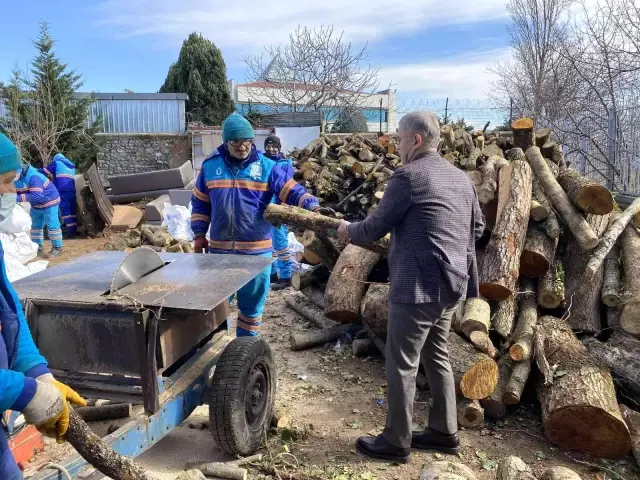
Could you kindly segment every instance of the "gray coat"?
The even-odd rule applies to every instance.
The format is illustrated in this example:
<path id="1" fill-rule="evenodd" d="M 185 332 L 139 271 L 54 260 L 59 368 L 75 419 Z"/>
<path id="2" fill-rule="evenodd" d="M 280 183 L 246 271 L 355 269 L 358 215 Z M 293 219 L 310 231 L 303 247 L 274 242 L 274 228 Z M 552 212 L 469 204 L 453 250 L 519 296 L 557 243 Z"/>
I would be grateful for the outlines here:
<path id="1" fill-rule="evenodd" d="M 485 228 L 475 189 L 466 173 L 456 168 L 436 153 L 429 153 L 424 156 L 397 170 L 389 181 L 385 194 L 374 212 L 366 220 L 348 225 L 349 236 L 354 243 L 376 241 L 391 231 L 391 243 L 389 255 L 390 287 L 390 302 L 408 304 L 435 302 L 449 304 L 462 298 L 479 296 L 475 244 Z"/>

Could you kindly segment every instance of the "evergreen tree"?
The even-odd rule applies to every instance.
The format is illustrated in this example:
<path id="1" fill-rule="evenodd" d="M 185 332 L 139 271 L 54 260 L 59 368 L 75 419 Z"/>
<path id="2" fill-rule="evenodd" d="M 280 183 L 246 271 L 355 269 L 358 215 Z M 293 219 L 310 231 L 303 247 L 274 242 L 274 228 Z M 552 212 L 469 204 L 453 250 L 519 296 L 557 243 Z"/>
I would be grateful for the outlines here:
<path id="1" fill-rule="evenodd" d="M 228 88 L 226 73 L 226 67 L 221 52 L 213 43 L 199 34 L 192 33 L 183 43 L 177 62 L 172 64 L 160 92 L 187 93 L 189 97 L 186 103 L 186 110 L 189 115 L 189 120 L 202 122 L 211 125 L 221 125 L 224 119 L 234 111 L 235 107 Z"/>
<path id="2" fill-rule="evenodd" d="M 366 119 L 359 108 L 348 107 L 342 110 L 338 116 L 332 128 L 332 132 L 341 133 L 364 133 L 368 132 L 367 120 Z"/>

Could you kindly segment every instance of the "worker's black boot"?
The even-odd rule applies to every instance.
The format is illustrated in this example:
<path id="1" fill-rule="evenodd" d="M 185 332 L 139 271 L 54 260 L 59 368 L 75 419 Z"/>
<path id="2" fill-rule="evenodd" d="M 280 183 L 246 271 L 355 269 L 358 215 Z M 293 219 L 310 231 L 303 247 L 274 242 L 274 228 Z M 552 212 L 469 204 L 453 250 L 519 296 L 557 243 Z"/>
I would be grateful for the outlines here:
<path id="1" fill-rule="evenodd" d="M 59 256 L 62 252 L 62 248 L 60 247 L 52 247 L 52 248 L 48 255 L 50 256 L 48 257 L 55 257 Z"/>
<path id="2" fill-rule="evenodd" d="M 271 288 L 273 291 L 277 291 L 285 289 L 290 287 L 291 285 L 291 280 L 290 278 L 288 279 L 281 279 L 276 282 L 276 283 L 272 284 Z"/>
<path id="3" fill-rule="evenodd" d="M 424 450 L 434 450 L 449 454 L 457 454 L 460 450 L 460 444 L 458 434 L 445 434 L 428 428 L 421 432 L 413 432 L 412 435 L 411 447 L 414 448 Z"/>
<path id="4" fill-rule="evenodd" d="M 371 436 L 365 436 L 358 438 L 356 445 L 358 451 L 362 454 L 373 458 L 404 463 L 408 461 L 410 454 L 410 448 L 400 448 L 393 445 L 387 441 L 383 434 L 375 437 Z"/>

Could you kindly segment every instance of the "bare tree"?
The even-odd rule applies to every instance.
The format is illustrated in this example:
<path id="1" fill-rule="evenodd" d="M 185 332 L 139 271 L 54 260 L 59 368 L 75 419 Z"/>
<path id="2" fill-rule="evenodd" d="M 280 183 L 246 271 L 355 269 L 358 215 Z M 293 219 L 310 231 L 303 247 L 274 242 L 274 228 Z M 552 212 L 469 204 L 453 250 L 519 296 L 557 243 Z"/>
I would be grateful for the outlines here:
<path id="1" fill-rule="evenodd" d="M 322 27 L 317 30 L 299 26 L 289 37 L 288 43 L 278 46 L 267 46 L 263 55 L 245 58 L 244 61 L 248 67 L 247 81 L 253 85 L 248 94 L 252 101 L 276 111 L 288 110 L 295 111 L 317 111 L 321 109 L 331 118 L 335 118 L 343 109 L 351 110 L 364 104 L 368 96 L 375 92 L 379 85 L 377 80 L 379 67 L 370 62 L 367 52 L 367 44 L 359 50 L 343 38 L 343 34 L 336 34 L 332 27 Z"/>

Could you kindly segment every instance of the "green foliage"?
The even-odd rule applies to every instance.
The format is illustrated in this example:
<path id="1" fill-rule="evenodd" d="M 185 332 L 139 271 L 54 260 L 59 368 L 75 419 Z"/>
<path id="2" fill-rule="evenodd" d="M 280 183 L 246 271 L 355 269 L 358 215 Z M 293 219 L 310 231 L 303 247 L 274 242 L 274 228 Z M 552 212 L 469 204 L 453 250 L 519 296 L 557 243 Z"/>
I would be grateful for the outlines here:
<path id="1" fill-rule="evenodd" d="M 457 121 L 453 122 L 449 122 L 449 124 L 453 127 L 454 131 L 461 128 L 462 129 L 470 133 L 474 130 L 474 126 L 472 125 L 468 125 L 464 119 L 465 118 L 459 118 Z"/>
<path id="2" fill-rule="evenodd" d="M 507 118 L 505 118 L 502 124 L 495 127 L 494 130 L 495 131 L 510 131 L 512 130 L 510 122 L 511 121 Z"/>
<path id="3" fill-rule="evenodd" d="M 364 133 L 368 132 L 368 128 L 366 119 L 359 108 L 349 107 L 342 110 L 338 116 L 332 128 L 332 133 Z"/>
<path id="4" fill-rule="evenodd" d="M 170 66 L 165 82 L 159 90 L 163 93 L 187 93 L 189 97 L 186 103 L 186 109 L 190 121 L 196 121 L 211 125 L 221 125 L 224 119 L 234 111 L 235 107 L 228 88 L 226 73 L 226 66 L 220 50 L 210 41 L 199 34 L 192 33 L 183 43 L 178 60 Z"/>
<path id="5" fill-rule="evenodd" d="M 83 98 L 74 98 L 74 91 L 82 86 L 81 75 L 72 70 L 55 55 L 53 48 L 55 43 L 50 35 L 47 23 L 42 22 L 38 39 L 34 42 L 37 52 L 31 63 L 30 72 L 24 72 L 16 69 L 2 91 L 10 115 L 4 120 L 2 127 L 19 147 L 25 160 L 36 165 L 46 164 L 56 152 L 61 152 L 76 162 L 79 168 L 88 166 L 95 161 L 99 146 L 96 140 L 96 134 L 100 128 L 100 121 L 95 122 L 92 126 L 87 127 L 88 111 L 93 100 L 90 96 Z"/>

